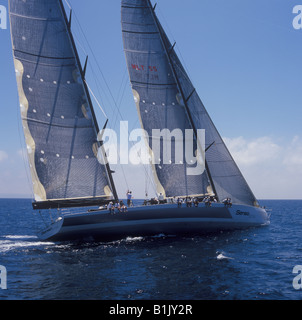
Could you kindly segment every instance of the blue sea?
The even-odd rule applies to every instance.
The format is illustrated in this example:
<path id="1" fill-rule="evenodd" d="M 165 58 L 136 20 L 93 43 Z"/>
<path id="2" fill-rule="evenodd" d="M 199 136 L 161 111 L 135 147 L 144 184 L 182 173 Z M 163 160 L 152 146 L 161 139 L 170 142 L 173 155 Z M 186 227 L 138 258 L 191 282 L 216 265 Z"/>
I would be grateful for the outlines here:
<path id="1" fill-rule="evenodd" d="M 260 204 L 272 210 L 270 226 L 197 237 L 180 237 L 160 235 L 146 238 L 142 237 L 128 238 L 108 243 L 93 242 L 67 243 L 40 242 L 35 233 L 42 228 L 44 223 L 37 212 L 32 212 L 30 199 L 0 199 L 0 264 L 7 269 L 7 289 L 0 289 L 0 300 L 149 300 L 302 300 L 302 290 L 293 289 L 293 280 L 297 275 L 292 273 L 295 265 L 302 265 L 302 200 L 262 200 Z"/>

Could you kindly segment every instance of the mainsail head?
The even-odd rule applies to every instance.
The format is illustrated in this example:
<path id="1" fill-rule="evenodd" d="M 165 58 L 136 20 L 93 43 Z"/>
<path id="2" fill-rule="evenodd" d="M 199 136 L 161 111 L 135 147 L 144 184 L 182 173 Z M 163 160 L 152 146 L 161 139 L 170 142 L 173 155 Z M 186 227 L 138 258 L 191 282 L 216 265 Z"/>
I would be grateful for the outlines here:
<path id="1" fill-rule="evenodd" d="M 159 186 L 158 190 L 170 196 L 207 194 L 214 192 L 218 199 L 231 198 L 234 203 L 252 205 L 257 205 L 257 201 L 229 152 L 208 114 L 171 44 L 156 15 L 150 0 L 122 0 L 122 26 L 124 47 L 130 78 L 139 115 L 143 127 L 152 137 L 151 130 L 155 128 L 160 129 L 166 128 L 172 130 L 179 128 L 183 131 L 187 129 L 193 129 L 195 133 L 195 146 L 199 142 L 196 136 L 197 129 L 205 129 L 205 154 L 206 170 L 198 175 L 188 176 L 186 170 L 189 165 L 185 163 L 159 164 L 154 165 L 155 180 Z M 149 148 L 151 144 L 149 140 Z"/>
<path id="2" fill-rule="evenodd" d="M 84 80 L 82 70 L 66 16 L 63 5 L 61 0 L 29 0 L 25 1 L 9 0 L 9 11 L 13 51 L 21 111 L 22 123 L 24 131 L 32 179 L 35 202 L 33 208 L 66 206 L 69 201 L 71 206 L 85 204 L 89 205 L 90 201 L 97 203 L 110 198 L 112 194 L 112 186 L 105 166 L 100 164 L 97 157 L 99 144 L 97 140 L 98 128 L 90 98 Z"/>

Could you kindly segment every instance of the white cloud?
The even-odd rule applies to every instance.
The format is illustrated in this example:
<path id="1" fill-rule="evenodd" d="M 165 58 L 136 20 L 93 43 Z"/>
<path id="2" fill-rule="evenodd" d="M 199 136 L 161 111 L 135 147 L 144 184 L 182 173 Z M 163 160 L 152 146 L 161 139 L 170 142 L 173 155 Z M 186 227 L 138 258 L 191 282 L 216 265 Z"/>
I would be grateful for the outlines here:
<path id="1" fill-rule="evenodd" d="M 7 153 L 3 151 L 0 150 L 0 162 L 6 160 L 8 157 Z"/>
<path id="2" fill-rule="evenodd" d="M 282 143 L 278 140 L 267 136 L 254 139 L 247 139 L 243 137 L 229 138 L 224 138 L 226 144 L 240 169 L 257 198 L 262 199 L 290 199 L 288 198 L 302 199 L 302 139 L 298 136 L 294 137 L 291 141 Z M 146 183 L 149 184 L 148 191 L 150 195 L 154 193 L 153 183 L 148 181 L 152 179 L 152 175 L 147 168 L 140 165 L 137 166 L 131 164 L 122 166 L 119 165 L 115 167 L 116 173 L 114 177 L 119 194 L 123 197 L 128 187 L 132 190 L 136 198 L 144 198 Z M 149 173 L 146 176 L 146 169 Z"/>
<path id="3" fill-rule="evenodd" d="M 230 151 L 239 166 L 241 164 L 247 166 L 259 164 L 268 162 L 277 158 L 282 153 L 282 148 L 274 142 L 272 140 L 270 137 L 263 137 L 248 141 L 242 137 L 232 139 L 228 138 L 223 138 Z"/>
<path id="4" fill-rule="evenodd" d="M 289 198 L 302 199 L 302 141 L 299 136 L 295 136 L 292 140 L 283 144 L 275 141 L 270 137 L 264 137 L 248 140 L 241 137 L 231 139 L 226 137 L 224 140 L 247 181 L 258 198 L 286 199 Z"/>
<path id="5" fill-rule="evenodd" d="M 287 149 L 287 151 L 283 161 L 283 164 L 286 166 L 287 170 L 291 171 L 302 172 L 302 140 L 299 136 L 295 136 Z"/>

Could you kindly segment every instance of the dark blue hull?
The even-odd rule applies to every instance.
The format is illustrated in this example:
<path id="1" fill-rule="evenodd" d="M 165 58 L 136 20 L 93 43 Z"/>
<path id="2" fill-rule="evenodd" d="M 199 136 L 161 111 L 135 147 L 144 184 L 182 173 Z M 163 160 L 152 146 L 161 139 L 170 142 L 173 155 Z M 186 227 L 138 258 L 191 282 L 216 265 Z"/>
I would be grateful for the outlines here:
<path id="1" fill-rule="evenodd" d="M 228 208 L 220 204 L 215 204 L 211 207 L 205 207 L 204 205 L 197 207 L 186 207 L 178 208 L 176 204 L 162 205 L 129 208 L 128 212 L 111 214 L 107 211 L 98 211 L 86 213 L 66 215 L 49 228 L 40 234 L 40 238 L 54 241 L 73 240 L 92 238 L 96 240 L 107 241 L 125 238 L 125 237 L 150 236 L 158 234 L 173 235 L 187 235 L 191 236 L 225 230 L 231 230 L 263 225 L 268 223 L 268 219 L 267 214 L 264 209 L 245 206 L 235 206 Z"/>

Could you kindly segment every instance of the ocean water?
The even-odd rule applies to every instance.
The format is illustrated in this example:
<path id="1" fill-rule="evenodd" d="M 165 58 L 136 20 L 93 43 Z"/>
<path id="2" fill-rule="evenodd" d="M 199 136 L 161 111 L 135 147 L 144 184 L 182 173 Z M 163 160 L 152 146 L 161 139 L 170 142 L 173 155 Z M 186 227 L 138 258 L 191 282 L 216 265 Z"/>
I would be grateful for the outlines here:
<path id="1" fill-rule="evenodd" d="M 212 235 L 192 238 L 160 235 L 146 238 L 140 237 L 124 239 L 109 243 L 92 242 L 80 243 L 64 243 L 40 242 L 35 234 L 44 224 L 37 213 L 33 214 L 30 200 L 0 199 L 0 264 L 7 269 L 7 289 L 0 289 L 0 300 L 88 300 L 212 300 L 302 300 L 302 290 L 293 289 L 293 281 L 296 276 L 292 269 L 297 265 L 302 265 L 302 201 L 272 200 L 263 200 L 260 204 L 272 209 L 271 222 L 270 226 L 239 231 L 227 232 Z"/>

